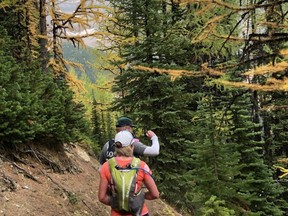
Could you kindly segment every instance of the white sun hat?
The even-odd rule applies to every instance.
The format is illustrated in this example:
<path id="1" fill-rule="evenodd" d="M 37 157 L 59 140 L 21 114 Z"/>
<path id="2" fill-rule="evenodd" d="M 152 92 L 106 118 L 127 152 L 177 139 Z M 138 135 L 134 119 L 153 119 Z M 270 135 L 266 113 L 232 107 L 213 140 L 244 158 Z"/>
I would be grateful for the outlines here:
<path id="1" fill-rule="evenodd" d="M 126 130 L 122 131 L 121 131 L 116 134 L 115 139 L 116 146 L 117 146 L 117 142 L 121 143 L 121 146 L 124 147 L 128 146 L 132 144 L 134 139 L 133 135 L 128 131 Z"/>

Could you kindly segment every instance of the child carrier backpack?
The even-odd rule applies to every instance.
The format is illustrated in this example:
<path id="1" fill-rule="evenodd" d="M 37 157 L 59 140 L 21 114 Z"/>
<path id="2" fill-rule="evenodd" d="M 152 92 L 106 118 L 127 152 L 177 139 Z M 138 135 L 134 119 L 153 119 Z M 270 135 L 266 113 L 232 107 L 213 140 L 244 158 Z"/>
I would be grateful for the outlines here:
<path id="1" fill-rule="evenodd" d="M 111 174 L 111 188 L 112 192 L 111 199 L 111 205 L 112 209 L 125 213 L 130 213 L 134 216 L 141 216 L 142 209 L 144 202 L 144 198 L 145 194 L 143 190 L 138 188 L 136 183 L 137 177 L 137 173 L 139 169 L 140 163 L 140 159 L 135 157 L 134 156 L 131 163 L 126 167 L 122 168 L 117 165 L 116 159 L 115 157 L 108 160 L 109 165 Z"/>
<path id="2" fill-rule="evenodd" d="M 115 156 L 115 143 L 114 139 L 111 139 L 110 141 L 109 139 L 107 151 L 106 152 L 106 161 L 110 159 Z"/>

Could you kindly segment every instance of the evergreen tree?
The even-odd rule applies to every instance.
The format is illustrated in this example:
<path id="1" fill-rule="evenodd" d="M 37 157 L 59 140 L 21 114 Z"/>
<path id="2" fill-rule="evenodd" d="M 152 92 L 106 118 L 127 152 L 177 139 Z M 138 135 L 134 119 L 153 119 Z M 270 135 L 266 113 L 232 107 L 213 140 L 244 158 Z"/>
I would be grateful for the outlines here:
<path id="1" fill-rule="evenodd" d="M 278 199 L 279 205 L 284 212 L 288 212 L 286 202 L 287 204 L 287 179 L 285 176 L 285 172 L 284 170 L 287 166 L 288 151 L 287 150 L 287 108 L 286 110 L 287 102 L 287 92 L 274 92 L 267 94 L 263 94 L 263 97 L 268 97 L 263 104 L 263 107 L 261 112 L 263 117 L 264 137 L 265 142 L 264 147 L 264 155 L 265 163 L 271 167 L 276 167 L 276 169 L 273 169 L 274 173 L 273 174 L 274 179 L 281 184 L 285 188 L 280 198 Z"/>
<path id="2" fill-rule="evenodd" d="M 92 134 L 92 135 L 97 143 L 101 144 L 103 140 L 102 136 L 103 136 L 101 129 L 100 119 L 100 115 L 98 109 L 97 111 L 98 105 L 98 104 L 95 98 L 93 100 L 92 120 L 93 127 Z"/>
<path id="3" fill-rule="evenodd" d="M 0 44 L 0 63 L 1 103 L 1 143 L 5 143 L 9 142 L 14 143 L 18 143 L 25 139 L 33 139 L 35 131 L 33 129 L 33 121 L 37 112 L 37 101 L 36 94 L 31 91 L 31 87 L 29 86 L 30 76 L 33 75 L 24 69 L 24 65 L 15 61 L 10 50 L 13 50 L 12 40 L 7 36 L 7 32 L 0 26 L 1 37 Z"/>
<path id="4" fill-rule="evenodd" d="M 237 193 L 240 195 L 240 199 L 243 204 L 248 206 L 251 211 L 251 214 L 262 215 L 283 215 L 283 211 L 279 210 L 284 206 L 278 204 L 282 202 L 279 195 L 281 194 L 282 190 L 280 185 L 272 179 L 273 176 L 271 171 L 265 162 L 263 155 L 263 141 L 258 141 L 257 136 L 262 133 L 258 125 L 254 123 L 251 117 L 252 106 L 248 109 L 243 109 L 243 105 L 247 103 L 247 99 L 242 100 L 238 100 L 238 106 L 233 106 L 233 121 L 236 127 L 231 137 L 236 138 L 239 148 L 238 150 L 241 154 L 241 158 L 240 162 L 242 167 L 237 178 L 239 188 Z"/>
<path id="5" fill-rule="evenodd" d="M 87 124 L 83 117 L 83 108 L 80 104 L 76 104 L 73 100 L 73 94 L 69 89 L 65 80 L 58 80 L 57 83 L 51 73 L 44 74 L 40 69 L 39 64 L 28 57 L 29 61 L 25 58 L 18 61 L 18 56 L 16 55 L 14 47 L 18 47 L 19 44 L 7 36 L 7 31 L 0 26 L 1 30 L 1 50 L 0 54 L 1 94 L 2 99 L 1 104 L 1 119 L 2 123 L 1 132 L 1 143 L 9 144 L 18 143 L 24 143 L 49 137 L 61 142 L 65 142 L 79 140 L 79 133 L 87 131 Z"/>
<path id="6" fill-rule="evenodd" d="M 107 127 L 107 134 L 110 139 L 114 138 L 112 139 L 114 139 L 115 133 L 115 124 L 112 118 L 112 116 L 111 112 L 107 112 L 107 124 L 108 122 Z"/>
<path id="7" fill-rule="evenodd" d="M 223 113 L 229 101 L 227 101 L 228 98 L 225 92 L 219 89 L 207 86 L 206 91 L 198 95 L 200 96 L 198 104 L 193 116 L 194 121 L 191 122 L 193 126 L 190 130 L 193 130 L 193 145 L 191 148 L 191 157 L 190 161 L 191 165 L 191 169 L 189 172 L 194 183 L 189 191 L 187 191 L 187 198 L 195 208 L 195 214 L 200 216 L 205 203 L 214 196 L 225 202 L 224 208 L 233 209 L 231 202 L 234 194 L 236 194 L 236 189 L 233 185 L 234 176 L 239 173 L 239 154 L 236 150 L 237 145 L 233 142 L 226 142 L 229 138 L 231 126 L 229 123 L 231 120 L 231 113 L 227 112 L 224 116 Z"/>

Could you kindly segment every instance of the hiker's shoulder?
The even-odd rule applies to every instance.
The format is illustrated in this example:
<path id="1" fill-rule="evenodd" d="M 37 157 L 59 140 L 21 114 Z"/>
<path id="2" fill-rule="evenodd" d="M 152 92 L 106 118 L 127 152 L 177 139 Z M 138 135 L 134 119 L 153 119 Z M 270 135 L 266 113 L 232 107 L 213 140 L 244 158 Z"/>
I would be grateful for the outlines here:
<path id="1" fill-rule="evenodd" d="M 103 163 L 102 167 L 108 168 L 109 166 L 109 160 L 111 159 L 107 160 L 107 161 Z"/>
<path id="2" fill-rule="evenodd" d="M 136 150 L 137 149 L 144 149 L 148 147 L 148 146 L 144 144 L 139 140 L 135 142 L 133 142 L 133 144 Z"/>
<path id="3" fill-rule="evenodd" d="M 149 170 L 150 170 L 149 166 L 148 165 L 145 161 L 141 160 L 140 159 L 139 167 L 148 171 Z"/>
<path id="4" fill-rule="evenodd" d="M 101 167 L 99 171 L 100 175 L 101 175 L 104 176 L 102 175 L 106 176 L 110 174 L 110 170 L 108 161 L 106 161 Z"/>

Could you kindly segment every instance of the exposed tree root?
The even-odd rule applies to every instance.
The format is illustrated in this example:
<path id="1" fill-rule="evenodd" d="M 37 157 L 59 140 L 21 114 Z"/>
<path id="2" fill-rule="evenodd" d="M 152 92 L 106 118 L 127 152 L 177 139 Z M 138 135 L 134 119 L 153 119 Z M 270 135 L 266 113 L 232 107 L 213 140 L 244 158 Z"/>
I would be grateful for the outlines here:
<path id="1" fill-rule="evenodd" d="M 23 168 L 19 166 L 16 162 L 10 160 L 10 159 L 3 157 L 5 156 L 0 155 L 0 157 L 4 160 L 8 161 L 9 162 L 15 167 L 23 173 L 25 177 L 27 177 L 39 183 L 42 183 L 30 173 Z"/>

